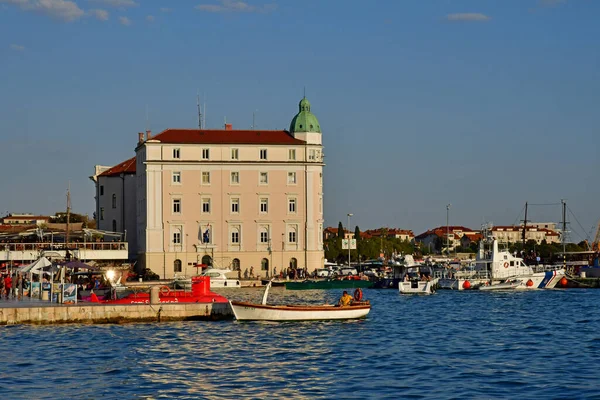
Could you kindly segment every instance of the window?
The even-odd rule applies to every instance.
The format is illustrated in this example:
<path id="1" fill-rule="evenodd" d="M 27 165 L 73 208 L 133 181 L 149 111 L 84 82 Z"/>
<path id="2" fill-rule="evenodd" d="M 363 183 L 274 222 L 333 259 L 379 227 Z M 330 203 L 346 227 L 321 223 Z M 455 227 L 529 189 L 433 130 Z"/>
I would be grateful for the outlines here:
<path id="1" fill-rule="evenodd" d="M 100 208 L 100 220 L 104 220 L 104 208 Z"/>
<path id="2" fill-rule="evenodd" d="M 239 213 L 240 198 L 232 198 L 231 201 L 231 213 Z"/>
<path id="3" fill-rule="evenodd" d="M 259 183 L 262 184 L 268 184 L 268 173 L 266 172 L 260 172 L 260 178 Z"/>
<path id="4" fill-rule="evenodd" d="M 204 148 L 203 150 L 202 148 L 202 158 L 203 160 L 207 160 L 210 159 L 210 153 L 208 148 Z"/>
<path id="5" fill-rule="evenodd" d="M 178 259 L 174 261 L 174 271 L 175 273 L 182 272 L 182 264 L 181 260 Z"/>
<path id="6" fill-rule="evenodd" d="M 174 214 L 178 214 L 181 213 L 181 199 L 173 199 L 173 212 Z"/>
<path id="7" fill-rule="evenodd" d="M 205 213 L 210 213 L 210 198 L 203 198 L 202 201 L 202 212 Z"/>
<path id="8" fill-rule="evenodd" d="M 117 232 L 117 221 L 113 219 L 112 222 L 112 232 Z"/>
<path id="9" fill-rule="evenodd" d="M 295 198 L 293 199 L 289 199 L 288 202 L 288 209 L 289 213 L 296 213 L 296 204 L 297 202 Z"/>
<path id="10" fill-rule="evenodd" d="M 240 180 L 240 177 L 239 172 L 231 172 L 231 184 L 239 184 Z"/>
<path id="11" fill-rule="evenodd" d="M 323 211 L 323 198 L 321 195 L 319 198 L 319 213 L 322 213 Z"/>
<path id="12" fill-rule="evenodd" d="M 294 161 L 292 160 L 296 160 L 296 149 L 289 149 L 288 155 L 288 159 Z"/>
<path id="13" fill-rule="evenodd" d="M 180 184 L 181 182 L 181 172 L 173 172 L 172 177 L 172 182 L 175 184 Z"/>
<path id="14" fill-rule="evenodd" d="M 204 185 L 210 184 L 210 172 L 205 171 L 203 172 L 202 173 L 202 184 L 206 184 Z"/>
<path id="15" fill-rule="evenodd" d="M 319 176 L 320 182 L 320 186 L 323 186 L 323 173 L 320 173 Z"/>
<path id="16" fill-rule="evenodd" d="M 268 199 L 266 198 L 261 198 L 260 201 L 260 212 L 263 213 L 267 213 L 268 211 Z"/>
<path id="17" fill-rule="evenodd" d="M 173 158 L 176 159 L 180 159 L 180 149 L 178 148 L 174 148 L 173 151 Z"/>
<path id="18" fill-rule="evenodd" d="M 267 160 L 267 149 L 260 149 L 260 159 L 263 160 Z"/>
<path id="19" fill-rule="evenodd" d="M 181 232 L 174 232 L 173 235 L 173 243 L 176 244 L 181 244 Z"/>
<path id="20" fill-rule="evenodd" d="M 266 228 L 261 228 L 260 235 L 260 243 L 265 244 L 269 242 L 269 236 L 268 232 Z"/>
<path id="21" fill-rule="evenodd" d="M 113 194 L 112 197 L 112 207 L 113 209 L 117 207 L 117 198 L 116 194 Z"/>
<path id="22" fill-rule="evenodd" d="M 263 258 L 261 262 L 261 270 L 266 271 L 268 271 L 269 267 L 269 260 L 267 258 Z"/>
<path id="23" fill-rule="evenodd" d="M 288 184 L 296 184 L 296 172 L 288 172 L 288 178 L 287 180 Z"/>
<path id="24" fill-rule="evenodd" d="M 291 243 L 296 243 L 297 239 L 296 235 L 296 231 L 294 230 L 290 230 L 288 233 L 288 242 Z"/>
<path id="25" fill-rule="evenodd" d="M 239 244 L 240 242 L 240 237 L 239 230 L 235 229 L 231 231 L 231 243 L 234 244 Z"/>
<path id="26" fill-rule="evenodd" d="M 100 187 L 100 194 L 101 196 L 104 195 L 104 187 L 102 184 Z"/>
<path id="27" fill-rule="evenodd" d="M 239 149 L 235 148 L 232 148 L 231 151 L 231 159 L 234 160 L 239 160 Z"/>
<path id="28" fill-rule="evenodd" d="M 309 160 L 311 161 L 315 161 L 316 159 L 316 150 L 314 149 L 310 149 L 309 152 Z"/>

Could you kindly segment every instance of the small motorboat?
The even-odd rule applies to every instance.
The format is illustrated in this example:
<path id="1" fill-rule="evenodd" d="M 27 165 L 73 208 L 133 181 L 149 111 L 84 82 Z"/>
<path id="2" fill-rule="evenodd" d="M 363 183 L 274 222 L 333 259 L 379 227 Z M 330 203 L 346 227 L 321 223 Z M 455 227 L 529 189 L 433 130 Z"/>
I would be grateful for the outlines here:
<path id="1" fill-rule="evenodd" d="M 210 277 L 210 281 L 211 287 L 226 288 L 240 288 L 241 286 L 240 280 L 236 279 L 229 279 L 226 274 L 233 271 L 226 269 L 222 269 L 210 268 L 202 273 L 202 276 L 206 276 Z"/>
<path id="2" fill-rule="evenodd" d="M 326 305 L 267 305 L 267 300 L 268 292 L 271 286 L 271 281 L 266 286 L 261 304 L 250 303 L 246 302 L 229 301 L 235 317 L 238 321 L 300 321 L 323 320 L 343 320 L 364 318 L 369 312 L 371 307 L 369 301 L 363 301 L 362 298 L 356 299 L 358 296 L 355 295 L 355 301 L 348 306 Z"/>
<path id="3" fill-rule="evenodd" d="M 420 279 L 415 279 L 407 281 L 403 281 L 399 282 L 399 292 L 402 294 L 423 294 L 427 295 L 435 293 L 435 287 L 438 282 L 438 278 L 428 280 Z"/>

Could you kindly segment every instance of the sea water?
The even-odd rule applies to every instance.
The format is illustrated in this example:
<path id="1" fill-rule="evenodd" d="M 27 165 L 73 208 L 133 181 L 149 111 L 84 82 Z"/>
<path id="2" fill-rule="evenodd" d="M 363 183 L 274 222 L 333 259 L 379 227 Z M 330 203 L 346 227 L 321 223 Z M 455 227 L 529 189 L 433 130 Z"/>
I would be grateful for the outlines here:
<path id="1" fill-rule="evenodd" d="M 393 290 L 363 290 L 373 305 L 367 319 L 354 321 L 263 323 L 224 321 L 105 325 L 16 326 L 0 327 L 0 399 L 35 399 L 224 398 L 310 398 L 451 399 L 478 398 L 543 399 L 600 398 L 599 370 L 600 366 L 600 289 L 492 293 L 441 291 L 432 296 L 404 296 Z M 269 302 L 335 303 L 342 291 L 288 291 L 272 288 Z M 263 292 L 255 289 L 222 289 L 221 293 L 233 299 L 260 301 Z"/>

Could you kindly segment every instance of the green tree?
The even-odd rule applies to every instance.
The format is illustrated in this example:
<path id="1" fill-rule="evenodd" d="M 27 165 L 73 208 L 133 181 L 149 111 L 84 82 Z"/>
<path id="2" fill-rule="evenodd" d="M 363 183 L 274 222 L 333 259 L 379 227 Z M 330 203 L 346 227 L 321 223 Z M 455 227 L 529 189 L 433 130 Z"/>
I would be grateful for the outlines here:
<path id="1" fill-rule="evenodd" d="M 357 243 L 360 239 L 360 230 L 358 226 L 355 227 L 354 237 L 357 241 Z"/>
<path id="2" fill-rule="evenodd" d="M 338 238 L 344 238 L 344 228 L 342 222 L 340 221 L 338 225 Z"/>

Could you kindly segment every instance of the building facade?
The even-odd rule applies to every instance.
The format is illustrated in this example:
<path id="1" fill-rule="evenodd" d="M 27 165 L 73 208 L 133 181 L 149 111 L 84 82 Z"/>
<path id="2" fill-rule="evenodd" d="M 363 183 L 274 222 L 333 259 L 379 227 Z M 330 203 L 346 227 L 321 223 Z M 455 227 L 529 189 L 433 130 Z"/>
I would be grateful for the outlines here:
<path id="1" fill-rule="evenodd" d="M 266 277 L 285 268 L 305 268 L 310 271 L 323 266 L 323 152 L 321 128 L 306 98 L 300 101 L 298 114 L 292 120 L 289 131 L 235 130 L 228 123 L 224 130 L 168 129 L 154 136 L 140 134 L 133 159 L 107 170 L 96 171 L 97 201 L 97 217 L 100 229 L 125 227 L 130 247 L 136 248 L 138 268 L 149 268 L 163 278 L 196 274 L 198 266 L 205 265 L 242 271 L 253 269 L 254 275 Z M 129 220 L 135 221 L 134 236 L 129 232 Z M 125 166 L 131 160 L 134 165 Z"/>

